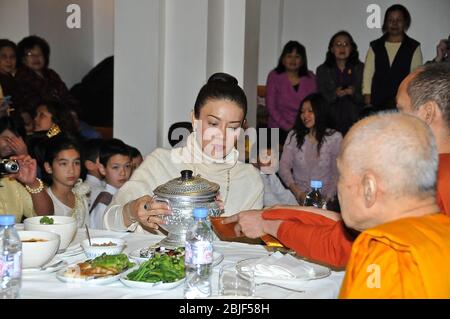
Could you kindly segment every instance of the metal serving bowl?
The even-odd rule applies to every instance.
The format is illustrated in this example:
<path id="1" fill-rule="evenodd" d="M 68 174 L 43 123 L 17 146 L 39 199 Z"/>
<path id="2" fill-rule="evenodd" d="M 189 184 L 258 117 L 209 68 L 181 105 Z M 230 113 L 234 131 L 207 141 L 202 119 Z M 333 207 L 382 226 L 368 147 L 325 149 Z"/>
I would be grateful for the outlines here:
<path id="1" fill-rule="evenodd" d="M 154 199 L 168 204 L 172 211 L 171 215 L 162 217 L 166 224 L 159 225 L 169 234 L 160 244 L 162 246 L 172 248 L 180 247 L 185 245 L 186 234 L 193 219 L 192 214 L 193 209 L 198 207 L 207 208 L 209 212 L 209 216 L 219 216 L 221 211 L 216 202 L 216 198 L 219 193 L 220 186 L 201 177 L 200 175 L 194 176 L 192 170 L 183 170 L 180 177 L 171 180 L 164 184 L 157 187 L 153 192 L 155 195 Z"/>

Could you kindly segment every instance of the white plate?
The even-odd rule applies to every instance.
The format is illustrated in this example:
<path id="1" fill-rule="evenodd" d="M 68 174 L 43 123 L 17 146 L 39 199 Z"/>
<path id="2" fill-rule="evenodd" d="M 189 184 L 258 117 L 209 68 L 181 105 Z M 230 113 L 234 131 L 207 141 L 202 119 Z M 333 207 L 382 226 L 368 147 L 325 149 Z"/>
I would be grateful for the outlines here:
<path id="1" fill-rule="evenodd" d="M 180 285 L 185 281 L 185 278 L 179 280 L 174 282 L 169 283 L 165 283 L 161 282 L 154 283 L 135 281 L 129 280 L 126 278 L 129 273 L 139 268 L 140 267 L 134 267 L 124 273 L 120 276 L 120 281 L 126 286 L 134 288 L 146 289 L 163 290 L 167 290 L 172 289 L 179 286 Z"/>
<path id="2" fill-rule="evenodd" d="M 57 279 L 58 279 L 63 282 L 72 283 L 90 284 L 95 285 L 104 285 L 119 280 L 120 277 L 122 273 L 112 276 L 108 276 L 96 278 L 82 278 L 70 277 L 64 276 L 64 274 L 68 268 L 73 267 L 75 267 L 79 262 L 72 264 L 58 271 L 56 274 Z"/>
<path id="3" fill-rule="evenodd" d="M 272 283 L 270 282 L 277 283 L 292 283 L 312 280 L 324 278 L 331 274 L 330 268 L 320 265 L 312 263 L 299 259 L 298 261 L 307 265 L 313 268 L 313 274 L 308 277 L 294 278 L 282 278 L 263 276 L 259 276 L 255 275 L 255 282 L 258 283 L 267 282 Z M 240 271 L 244 267 L 250 267 L 257 260 L 262 257 L 257 257 L 255 258 L 250 258 L 239 261 L 236 266 L 237 270 Z"/>
<path id="4" fill-rule="evenodd" d="M 46 270 L 41 270 L 37 268 L 28 268 L 22 269 L 22 274 L 25 276 L 37 276 L 41 275 L 55 272 L 61 269 L 66 268 L 68 264 L 66 261 L 61 261 L 63 262 L 55 267 L 51 267 L 44 269 Z M 57 260 L 52 260 L 48 265 L 54 264 L 55 263 L 59 261 Z"/>
<path id="5" fill-rule="evenodd" d="M 150 257 L 144 258 L 145 257 L 140 257 L 140 253 L 141 249 L 137 249 L 128 254 L 129 257 L 135 260 L 140 263 L 147 261 Z M 223 261 L 224 257 L 225 256 L 221 253 L 214 251 L 213 254 L 213 262 L 212 266 L 214 267 L 218 265 Z"/>

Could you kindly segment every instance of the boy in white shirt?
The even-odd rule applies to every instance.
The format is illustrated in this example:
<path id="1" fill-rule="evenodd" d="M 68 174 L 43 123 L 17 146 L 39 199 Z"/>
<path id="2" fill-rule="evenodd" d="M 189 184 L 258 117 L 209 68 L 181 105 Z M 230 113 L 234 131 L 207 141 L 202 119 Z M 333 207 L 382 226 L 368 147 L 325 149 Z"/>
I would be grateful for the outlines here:
<path id="1" fill-rule="evenodd" d="M 103 218 L 106 208 L 110 203 L 113 196 L 122 185 L 130 178 L 132 167 L 130 152 L 130 148 L 123 141 L 116 139 L 112 139 L 104 142 L 100 149 L 99 156 L 99 171 L 104 178 L 106 183 L 105 189 L 99 193 L 92 205 L 90 212 L 90 225 L 92 228 L 103 229 Z"/>
<path id="2" fill-rule="evenodd" d="M 268 207 L 281 204 L 286 205 L 298 205 L 297 201 L 290 190 L 285 188 L 276 173 L 278 171 L 279 163 L 279 157 L 278 152 L 272 151 L 272 147 L 269 145 L 265 147 L 261 147 L 258 153 L 258 157 L 257 164 L 253 164 L 260 171 L 264 186 L 264 194 L 263 203 L 264 207 Z"/>
<path id="3" fill-rule="evenodd" d="M 100 192 L 102 192 L 106 186 L 102 176 L 99 170 L 99 152 L 101 147 L 103 143 L 103 139 L 91 139 L 86 141 L 83 145 L 82 151 L 83 157 L 83 164 L 87 172 L 85 183 L 88 184 L 91 190 L 88 200 L 88 209 L 90 210 L 93 202 L 94 202 Z"/>

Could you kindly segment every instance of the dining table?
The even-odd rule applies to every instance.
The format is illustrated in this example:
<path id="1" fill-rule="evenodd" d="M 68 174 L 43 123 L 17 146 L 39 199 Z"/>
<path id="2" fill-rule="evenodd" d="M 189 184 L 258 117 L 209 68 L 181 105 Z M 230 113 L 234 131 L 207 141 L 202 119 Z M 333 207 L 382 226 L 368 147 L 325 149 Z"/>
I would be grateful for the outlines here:
<path id="1" fill-rule="evenodd" d="M 57 271 L 23 271 L 19 298 L 24 299 L 151 299 L 183 299 L 183 284 L 171 289 L 160 289 L 156 286 L 144 289 L 127 287 L 119 280 L 103 285 L 94 285 L 89 283 L 71 282 L 63 282 L 56 277 Z M 285 287 L 279 287 L 264 284 L 256 285 L 254 297 L 268 299 L 337 299 L 344 275 L 343 271 L 330 270 L 329 275 L 317 279 L 292 281 Z M 214 251 L 224 258 L 219 264 L 213 267 L 211 278 L 212 297 L 220 298 L 218 290 L 219 270 L 222 265 L 236 263 L 245 259 L 269 256 L 269 251 L 262 245 L 215 240 L 213 244 Z M 148 233 L 116 232 L 107 230 L 89 229 L 90 238 L 104 237 L 111 238 L 120 238 L 126 241 L 125 254 L 156 244 L 165 237 Z M 57 254 L 51 263 L 62 260 L 64 265 L 76 264 L 87 259 L 79 244 L 87 237 L 85 229 L 78 229 L 74 239 L 66 252 Z M 78 254 L 67 254 L 71 251 L 78 252 Z"/>

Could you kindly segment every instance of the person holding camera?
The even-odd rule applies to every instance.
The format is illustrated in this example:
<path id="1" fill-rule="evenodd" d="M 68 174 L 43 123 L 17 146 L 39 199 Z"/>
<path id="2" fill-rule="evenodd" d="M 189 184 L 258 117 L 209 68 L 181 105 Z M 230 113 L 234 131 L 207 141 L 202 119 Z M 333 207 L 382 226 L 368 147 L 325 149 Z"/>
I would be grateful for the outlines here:
<path id="1" fill-rule="evenodd" d="M 436 53 L 437 51 L 436 57 L 432 60 L 427 62 L 427 64 L 432 63 L 442 63 L 449 62 L 450 60 L 450 34 L 448 38 L 449 39 L 444 39 L 440 40 L 440 41 L 436 48 Z"/>
<path id="2" fill-rule="evenodd" d="M 36 177 L 37 169 L 37 164 L 35 159 L 24 153 L 13 151 L 17 149 L 11 146 L 8 142 L 12 136 L 19 138 L 20 136 L 11 118 L 5 117 L 0 119 L 0 214 L 12 214 L 16 216 L 16 222 L 21 222 L 23 217 L 30 217 L 36 215 L 53 215 L 53 204 L 48 194 L 44 190 L 44 186 L 41 180 Z"/>

